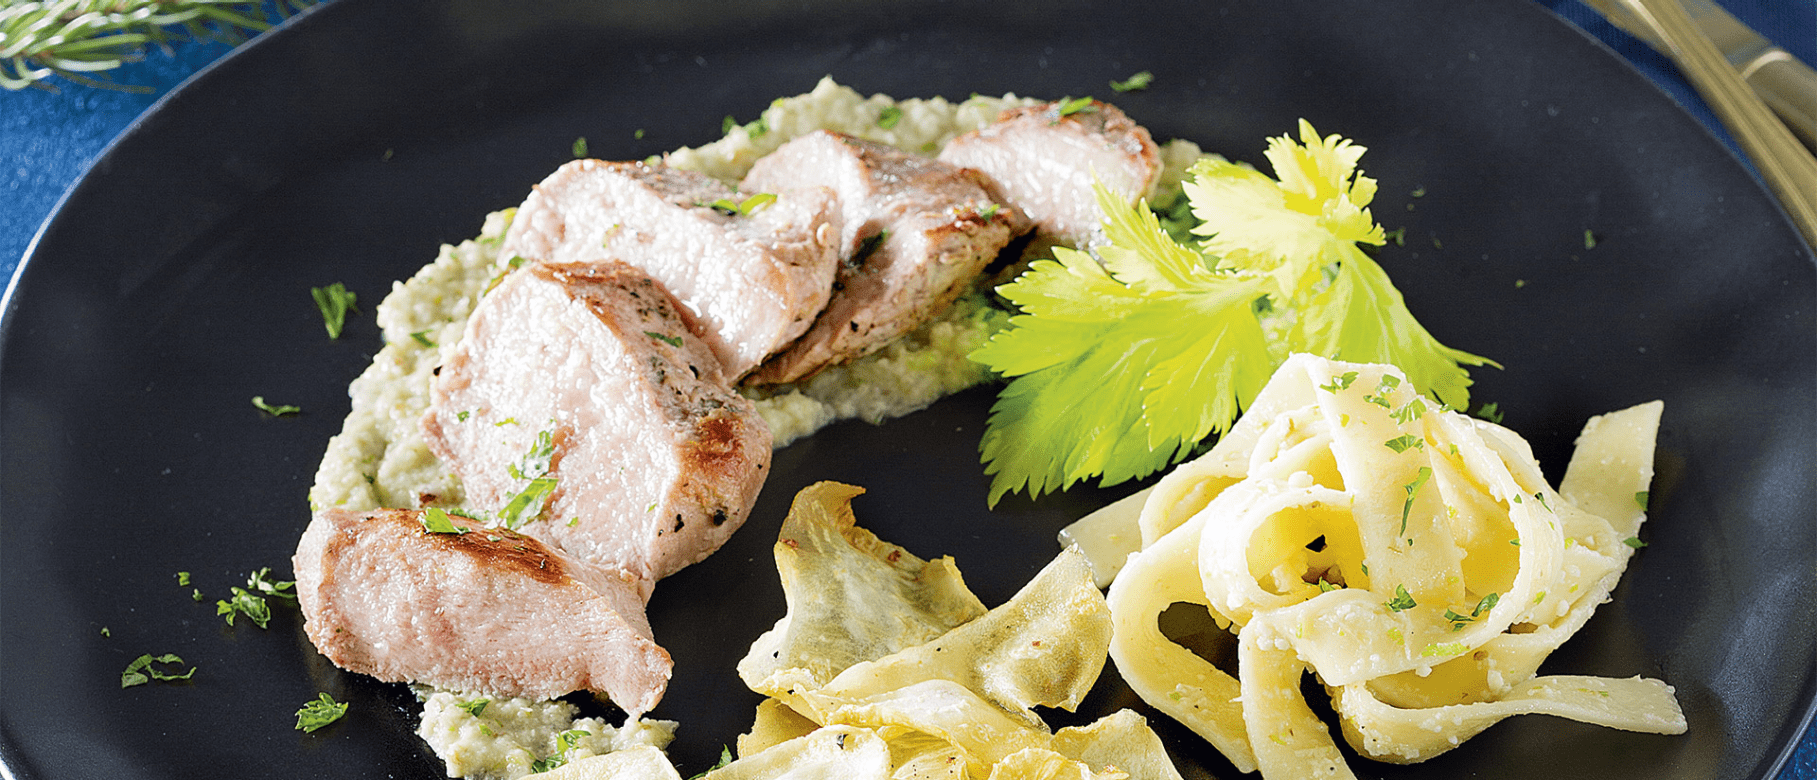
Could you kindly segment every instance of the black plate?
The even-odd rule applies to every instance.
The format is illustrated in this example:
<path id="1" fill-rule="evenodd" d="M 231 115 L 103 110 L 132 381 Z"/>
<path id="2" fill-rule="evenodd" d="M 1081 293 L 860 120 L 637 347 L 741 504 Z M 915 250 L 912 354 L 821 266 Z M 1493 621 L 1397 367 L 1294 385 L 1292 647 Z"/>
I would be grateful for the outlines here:
<path id="1" fill-rule="evenodd" d="M 338 672 L 311 651 L 294 610 L 280 609 L 269 630 L 226 626 L 173 579 L 184 570 L 213 601 L 261 565 L 287 572 L 316 463 L 347 409 L 345 388 L 379 346 L 369 307 L 446 243 L 476 234 L 484 212 L 513 205 L 585 135 L 594 155 L 622 159 L 712 140 L 727 113 L 748 122 L 775 96 L 804 92 L 826 73 L 865 92 L 962 98 L 971 92 L 1109 96 L 1108 81 L 1152 69 L 1154 87 L 1113 98 L 1154 131 L 1259 163 L 1263 137 L 1289 131 L 1300 116 L 1370 147 L 1363 167 L 1382 182 L 1374 212 L 1407 240 L 1380 253 L 1416 313 L 1445 342 L 1501 360 L 1507 371 L 1479 370 L 1478 399 L 1498 401 L 1556 476 L 1585 417 L 1656 397 L 1668 403 L 1649 540 L 1611 604 L 1548 665 L 1555 672 L 1661 676 L 1676 686 L 1691 726 L 1685 737 L 1635 735 L 1534 716 L 1501 724 L 1462 749 L 1415 768 L 1353 762 L 1363 777 L 1766 777 L 1775 770 L 1808 717 L 1814 694 L 1817 524 L 1811 523 L 1817 430 L 1817 278 L 1810 253 L 1740 165 L 1678 108 L 1597 45 L 1526 1 L 1338 3 L 1309 0 L 1129 5 L 911 2 L 549 3 L 531 10 L 516 0 L 340 0 L 229 57 L 136 124 L 77 187 L 42 236 L 9 297 L 0 356 L 0 608 L 0 755 L 14 777 L 439 777 L 441 768 L 417 739 L 406 689 Z M 716 557 L 661 584 L 651 610 L 657 637 L 674 652 L 679 674 L 658 714 L 684 723 L 673 753 L 685 776 L 701 770 L 747 724 L 756 698 L 737 682 L 732 663 L 784 610 L 768 549 L 791 494 L 809 481 L 838 478 L 872 489 L 857 505 L 862 523 L 924 555 L 953 554 L 987 604 L 1003 601 L 1057 550 L 1052 535 L 1068 519 L 1128 487 L 986 509 L 975 445 L 991 395 L 978 390 L 883 427 L 846 423 L 783 451 L 750 526 Z M 326 340 L 306 289 L 336 280 L 360 293 L 363 310 L 340 341 Z M 200 668 L 193 681 L 120 690 L 115 675 L 144 652 L 180 654 Z M 291 713 L 320 690 L 353 704 L 346 720 L 311 736 L 293 730 Z M 1188 774 L 1235 775 L 1210 749 L 1156 719 Z M 1137 701 L 1109 675 L 1086 706 L 1092 715 Z M 253 394 L 305 407 L 301 418 L 267 419 L 247 403 Z"/>

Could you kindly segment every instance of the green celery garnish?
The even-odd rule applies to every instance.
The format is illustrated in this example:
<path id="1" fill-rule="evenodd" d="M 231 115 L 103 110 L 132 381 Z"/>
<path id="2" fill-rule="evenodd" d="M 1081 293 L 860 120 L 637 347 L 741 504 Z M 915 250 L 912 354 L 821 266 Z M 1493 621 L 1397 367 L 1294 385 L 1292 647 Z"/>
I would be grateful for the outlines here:
<path id="1" fill-rule="evenodd" d="M 1208 434 L 1225 432 L 1278 366 L 1277 356 L 1302 351 L 1349 361 L 1396 364 L 1417 387 L 1455 408 L 1468 408 L 1468 365 L 1497 365 L 1482 357 L 1441 345 L 1415 320 L 1384 270 L 1358 248 L 1358 243 L 1383 244 L 1383 233 L 1366 208 L 1376 191 L 1376 182 L 1355 170 L 1364 149 L 1335 135 L 1322 137 L 1302 120 L 1299 143 L 1286 136 L 1270 139 L 1266 154 L 1280 180 L 1242 166 L 1209 158 L 1194 165 L 1184 189 L 1203 241 L 1187 243 L 1172 238 L 1145 204 L 1131 204 L 1099 186 L 1097 193 L 1109 244 L 1096 249 L 1103 263 L 1084 252 L 1061 248 L 997 291 L 1022 309 L 1007 328 L 969 357 L 1012 379 L 993 408 L 980 451 L 993 480 L 989 501 L 1024 488 L 1032 498 L 1098 476 L 1103 486 L 1146 476 L 1184 458 Z M 1278 316 L 1288 325 L 1277 332 L 1265 330 L 1261 318 Z"/>

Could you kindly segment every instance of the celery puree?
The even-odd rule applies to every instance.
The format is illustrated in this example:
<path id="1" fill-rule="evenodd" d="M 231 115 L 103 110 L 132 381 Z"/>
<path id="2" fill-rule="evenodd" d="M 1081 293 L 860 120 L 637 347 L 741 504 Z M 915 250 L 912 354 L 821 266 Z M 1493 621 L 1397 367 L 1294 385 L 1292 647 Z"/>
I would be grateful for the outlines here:
<path id="1" fill-rule="evenodd" d="M 451 355 L 465 323 L 499 268 L 498 248 L 515 210 L 487 214 L 478 237 L 441 249 L 434 261 L 394 288 L 375 311 L 385 345 L 348 389 L 353 403 L 341 433 L 331 439 L 309 495 L 312 508 L 337 506 L 360 510 L 386 507 L 459 506 L 465 499 L 458 478 L 428 450 L 417 422 L 428 408 L 433 370 Z M 879 352 L 798 383 L 745 393 L 754 399 L 779 448 L 838 420 L 861 419 L 876 423 L 920 409 L 940 398 L 991 379 L 989 370 L 965 358 L 1005 324 L 1009 314 L 991 305 L 988 291 L 973 290 L 947 311 Z M 733 127 L 720 141 L 668 153 L 666 163 L 736 183 L 758 158 L 796 136 L 825 128 L 931 155 L 955 136 L 991 123 L 1003 109 L 1040 102 L 1024 98 L 975 96 L 955 104 L 942 98 L 897 100 L 880 95 L 865 97 L 826 78 L 807 94 L 775 100 L 752 124 Z M 602 753 L 636 744 L 666 745 L 674 723 L 644 720 L 616 730 L 594 719 L 575 720 L 571 704 L 499 700 L 477 717 L 456 706 L 456 694 L 427 692 L 421 734 L 446 763 L 450 777 L 517 778 L 529 773 L 531 763 L 555 753 L 560 732 L 579 729 L 593 734 L 574 755 Z M 1188 141 L 1162 145 L 1163 171 L 1157 197 L 1170 198 L 1199 149 Z M 891 106 L 895 121 L 878 123 Z"/>

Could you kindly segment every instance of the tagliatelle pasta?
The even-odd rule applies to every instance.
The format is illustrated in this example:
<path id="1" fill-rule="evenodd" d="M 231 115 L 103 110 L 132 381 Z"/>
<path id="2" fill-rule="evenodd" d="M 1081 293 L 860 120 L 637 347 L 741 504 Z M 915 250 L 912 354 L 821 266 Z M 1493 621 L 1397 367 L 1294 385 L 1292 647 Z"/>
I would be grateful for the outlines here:
<path id="1" fill-rule="evenodd" d="M 1113 659 L 1139 696 L 1205 737 L 1244 772 L 1258 769 L 1269 778 L 1352 777 L 1334 738 L 1300 695 L 1303 673 L 1314 671 L 1331 692 L 1345 738 L 1357 751 L 1378 760 L 1412 763 L 1445 752 L 1509 715 L 1540 713 L 1634 731 L 1681 734 L 1686 724 L 1670 688 L 1658 680 L 1535 675 L 1542 660 L 1586 623 L 1613 588 L 1632 554 L 1651 477 L 1653 443 L 1662 406 L 1656 401 L 1589 421 L 1559 492 L 1547 484 L 1524 440 L 1503 427 L 1448 411 L 1418 394 L 1397 369 L 1296 355 L 1286 361 L 1233 429 L 1206 455 L 1177 469 L 1150 490 L 1132 530 L 1127 505 L 1119 510 L 1121 534 L 1140 533 L 1144 548 L 1126 561 L 1110 589 Z M 1236 636 L 1237 675 L 1231 675 L 1164 636 L 1160 614 L 1176 603 L 1199 604 Z"/>

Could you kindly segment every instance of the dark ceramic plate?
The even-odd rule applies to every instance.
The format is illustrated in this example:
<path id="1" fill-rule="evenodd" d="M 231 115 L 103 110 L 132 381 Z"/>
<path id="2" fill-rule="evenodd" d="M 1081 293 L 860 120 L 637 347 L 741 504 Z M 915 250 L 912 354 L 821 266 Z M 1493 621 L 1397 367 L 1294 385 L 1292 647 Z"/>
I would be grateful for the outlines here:
<path id="1" fill-rule="evenodd" d="M 1478 399 L 1497 401 L 1556 476 L 1587 416 L 1658 397 L 1668 403 L 1649 539 L 1611 604 L 1549 663 L 1550 671 L 1662 677 L 1676 686 L 1691 726 L 1681 738 L 1629 734 L 1536 716 L 1503 723 L 1460 750 L 1415 768 L 1353 762 L 1364 777 L 1770 777 L 1809 716 L 1814 683 L 1817 523 L 1811 522 L 1817 335 L 1813 257 L 1743 168 L 1687 116 L 1608 53 L 1527 1 L 1340 3 L 1306 0 L 1124 4 L 869 2 L 646 3 L 340 0 L 247 47 L 171 95 L 102 157 L 45 228 L 8 299 L 0 357 L 0 685 L 0 773 L 20 778 L 437 777 L 441 768 L 416 737 L 408 690 L 339 672 L 311 651 L 294 609 L 279 609 L 268 630 L 227 626 L 173 577 L 186 570 L 211 601 L 263 565 L 287 574 L 316 463 L 347 409 L 346 386 L 379 346 L 369 307 L 446 243 L 476 234 L 483 213 L 513 205 L 585 135 L 595 156 L 626 159 L 714 139 L 725 115 L 751 120 L 774 96 L 804 92 L 826 73 L 865 92 L 962 98 L 971 92 L 1108 96 L 1107 81 L 1151 69 L 1154 87 L 1114 99 L 1155 132 L 1259 163 L 1264 137 L 1289 131 L 1300 116 L 1370 147 L 1364 167 L 1382 183 L 1375 214 L 1407 239 L 1380 252 L 1415 312 L 1446 342 L 1500 360 L 1508 369 L 1478 371 Z M 1052 535 L 1067 520 L 1125 490 L 1085 491 L 987 512 L 975 448 L 991 393 L 969 392 L 889 425 L 842 424 L 782 451 L 751 524 L 714 558 L 662 583 L 650 612 L 679 672 L 658 714 L 684 723 L 672 752 L 685 776 L 701 770 L 746 726 L 757 698 L 739 685 L 732 664 L 784 610 L 769 550 L 791 494 L 810 481 L 837 478 L 872 490 L 856 504 L 862 522 L 924 556 L 953 554 L 987 604 L 1003 601 L 1057 551 Z M 199 667 L 192 682 L 119 689 L 115 678 L 134 656 L 174 652 Z M 306 289 L 336 280 L 360 294 L 362 310 L 340 341 L 327 340 Z M 1159 718 L 1155 720 L 1188 775 L 1235 775 L 1211 749 Z M 311 736 L 294 730 L 291 713 L 321 690 L 353 705 L 345 720 Z M 1082 716 L 1141 704 L 1108 671 Z M 303 406 L 302 417 L 267 419 L 247 403 L 253 394 Z"/>

